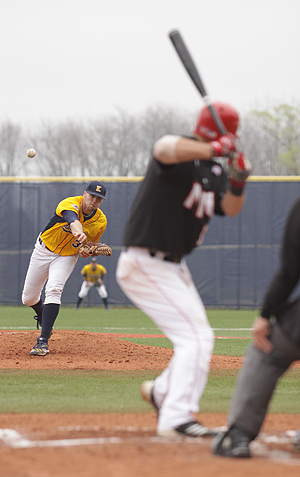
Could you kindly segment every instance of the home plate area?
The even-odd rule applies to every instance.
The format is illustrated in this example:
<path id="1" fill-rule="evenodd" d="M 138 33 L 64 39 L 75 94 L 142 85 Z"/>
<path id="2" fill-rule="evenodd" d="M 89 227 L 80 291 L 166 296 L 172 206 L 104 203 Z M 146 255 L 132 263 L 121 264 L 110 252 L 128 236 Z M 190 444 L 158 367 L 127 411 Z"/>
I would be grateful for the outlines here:
<path id="1" fill-rule="evenodd" d="M 129 444 L 148 443 L 160 445 L 174 443 L 185 442 L 185 444 L 197 444 L 200 446 L 209 439 L 205 438 L 191 438 L 183 437 L 169 439 L 155 436 L 152 430 L 147 428 L 124 427 L 116 427 L 112 432 L 116 435 L 93 437 L 73 437 L 77 434 L 85 434 L 89 430 L 78 426 L 59 426 L 57 432 L 65 435 L 70 433 L 70 437 L 58 439 L 32 439 L 13 429 L 0 429 L 0 446 L 7 446 L 16 449 L 22 449 L 38 447 L 64 447 L 83 446 L 100 445 Z M 259 437 L 254 441 L 250 445 L 253 457 L 262 457 L 283 463 L 300 465 L 300 452 L 296 452 L 292 448 L 291 439 L 297 432 L 290 430 L 278 435 L 265 433 L 261 433 Z M 93 433 L 101 434 L 100 428 L 96 425 L 93 429 Z M 225 430 L 223 427 L 215 430 Z"/>

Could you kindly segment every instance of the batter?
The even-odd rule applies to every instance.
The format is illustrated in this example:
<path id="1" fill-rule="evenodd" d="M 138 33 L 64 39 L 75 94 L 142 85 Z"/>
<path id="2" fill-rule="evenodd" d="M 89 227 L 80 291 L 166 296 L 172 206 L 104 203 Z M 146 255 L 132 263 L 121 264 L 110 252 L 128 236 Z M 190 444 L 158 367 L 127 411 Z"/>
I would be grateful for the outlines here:
<path id="1" fill-rule="evenodd" d="M 225 170 L 213 157 L 227 155 L 235 149 L 235 136 L 238 125 L 238 113 L 228 104 L 214 103 L 229 133 L 221 138 L 207 108 L 201 111 L 192 137 L 174 136 L 167 135 L 159 139 L 153 146 L 153 155 L 134 202 L 124 235 L 124 247 L 117 264 L 116 278 L 123 291 L 136 306 L 146 313 L 173 343 L 174 354 L 168 366 L 156 380 L 142 383 L 141 391 L 143 398 L 150 402 L 158 412 L 157 435 L 169 437 L 185 434 L 194 437 L 209 434 L 209 429 L 194 420 L 193 414 L 197 412 L 200 398 L 205 388 L 214 341 L 213 332 L 208 322 L 204 306 L 183 257 L 201 244 L 210 220 L 214 214 L 235 216 L 243 206 L 245 178 L 250 174 L 250 166 L 241 152 L 236 153 L 234 160 L 230 160 L 231 176 L 229 183 Z"/>
<path id="2" fill-rule="evenodd" d="M 31 257 L 23 289 L 22 302 L 35 310 L 37 322 L 42 326 L 41 334 L 30 354 L 36 356 L 43 356 L 49 353 L 48 342 L 53 326 L 58 314 L 61 301 L 61 296 L 66 282 L 73 270 L 79 257 L 78 246 L 88 240 L 98 242 L 106 227 L 107 219 L 99 208 L 106 195 L 106 189 L 103 183 L 99 181 L 92 181 L 87 187 L 82 196 L 69 197 L 63 200 L 58 204 L 55 214 L 38 237 Z M 45 299 L 43 304 L 41 294 L 45 285 Z"/>

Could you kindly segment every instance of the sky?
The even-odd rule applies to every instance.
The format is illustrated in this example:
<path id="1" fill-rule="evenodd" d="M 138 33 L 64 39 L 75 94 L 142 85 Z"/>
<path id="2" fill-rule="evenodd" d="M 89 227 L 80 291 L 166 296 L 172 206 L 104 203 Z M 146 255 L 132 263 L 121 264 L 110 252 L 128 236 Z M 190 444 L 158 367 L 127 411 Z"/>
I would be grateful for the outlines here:
<path id="1" fill-rule="evenodd" d="M 170 30 L 179 29 L 196 63 L 211 98 L 231 103 L 242 113 L 269 104 L 285 102 L 300 104 L 300 65 L 299 56 L 300 34 L 300 0 L 294 0 L 46 0 L 8 0 L 2 2 L 0 20 L 1 67 L 0 72 L 1 96 L 0 121 L 8 120 L 22 124 L 37 124 L 41 121 L 85 120 L 114 114 L 118 108 L 131 113 L 142 112 L 149 106 L 164 105 L 194 111 L 203 106 L 201 97 L 185 71 L 168 36 Z"/>

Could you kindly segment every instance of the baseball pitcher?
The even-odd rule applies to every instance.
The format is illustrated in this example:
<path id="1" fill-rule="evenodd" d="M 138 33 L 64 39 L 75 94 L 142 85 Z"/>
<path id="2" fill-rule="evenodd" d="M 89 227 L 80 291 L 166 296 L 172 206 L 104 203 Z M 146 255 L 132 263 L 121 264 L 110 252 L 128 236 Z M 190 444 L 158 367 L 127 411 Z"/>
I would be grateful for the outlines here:
<path id="1" fill-rule="evenodd" d="M 23 289 L 22 300 L 23 304 L 32 307 L 36 314 L 37 321 L 42 327 L 40 336 L 30 353 L 34 356 L 43 356 L 49 353 L 48 342 L 55 321 L 59 312 L 61 301 L 61 296 L 66 282 L 78 261 L 80 246 L 88 241 L 98 242 L 106 228 L 107 220 L 104 214 L 99 208 L 102 202 L 106 197 L 106 189 L 103 183 L 99 181 L 92 181 L 87 187 L 82 196 L 68 197 L 59 203 L 53 216 L 39 235 L 32 253 Z M 41 293 L 45 285 L 45 299 L 43 304 L 41 298 Z"/>

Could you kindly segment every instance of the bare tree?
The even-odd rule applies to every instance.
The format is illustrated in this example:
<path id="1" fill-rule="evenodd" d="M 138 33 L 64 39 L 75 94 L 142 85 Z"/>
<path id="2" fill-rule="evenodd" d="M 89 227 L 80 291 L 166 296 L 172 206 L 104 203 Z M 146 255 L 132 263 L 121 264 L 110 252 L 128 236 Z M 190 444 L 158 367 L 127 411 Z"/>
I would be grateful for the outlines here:
<path id="1" fill-rule="evenodd" d="M 152 108 L 148 108 L 144 113 L 132 115 L 123 110 L 118 109 L 115 114 L 103 119 L 90 123 L 87 134 L 89 138 L 90 164 L 92 164 L 93 174 L 117 176 L 135 176 L 144 174 L 149 160 L 151 147 L 156 139 L 167 133 L 190 133 L 191 127 L 191 114 L 181 114 L 177 109 L 166 108 L 162 106 L 157 106 Z"/>
<path id="2" fill-rule="evenodd" d="M 114 119 L 111 117 L 104 119 L 100 119 L 89 124 L 87 130 L 87 137 L 89 156 L 89 162 L 90 166 L 89 171 L 89 175 L 108 176 L 113 176 L 116 167 L 115 164 L 115 153 L 112 146 L 114 135 Z"/>
<path id="3" fill-rule="evenodd" d="M 87 143 L 85 131 L 83 126 L 70 121 L 57 125 L 49 124 L 44 124 L 41 132 L 36 141 L 36 146 L 39 152 L 41 159 L 43 171 L 43 175 L 59 176 L 84 175 L 89 168 L 89 159 L 86 144 Z"/>
<path id="4" fill-rule="evenodd" d="M 142 112 L 133 114 L 118 108 L 112 115 L 83 123 L 68 120 L 58 124 L 47 122 L 41 125 L 28 142 L 29 133 L 24 133 L 20 126 L 7 121 L 0 124 L 0 174 L 5 176 L 21 174 L 26 174 L 35 167 L 35 175 L 64 176 L 144 176 L 148 164 L 153 143 L 163 134 L 179 134 L 190 135 L 196 118 L 196 113 L 157 104 Z M 242 118 L 239 139 L 241 148 L 254 166 L 254 175 L 300 174 L 300 107 L 283 104 L 267 109 L 253 110 Z M 34 163 L 26 158 L 26 148 L 29 144 L 37 150 L 38 161 Z"/>
<path id="5" fill-rule="evenodd" d="M 136 115 L 129 114 L 123 110 L 119 110 L 118 114 L 115 118 L 114 131 L 112 146 L 115 157 L 116 173 L 120 176 L 127 176 L 136 175 L 136 174 L 140 160 L 141 148 L 139 138 L 139 117 Z"/>
<path id="6" fill-rule="evenodd" d="M 247 116 L 243 118 L 240 136 L 243 150 L 253 165 L 255 175 L 284 175 L 299 174 L 300 170 L 300 108 L 283 104 L 278 106 L 273 107 L 268 110 L 253 110 Z"/>
<path id="7" fill-rule="evenodd" d="M 15 125 L 8 120 L 7 120 L 0 125 L 0 176 L 11 176 L 16 175 L 20 167 L 20 161 L 22 142 L 22 131 L 20 125 Z"/>
<path id="8" fill-rule="evenodd" d="M 90 163 L 93 170 L 93 174 L 102 175 L 121 176 L 136 175 L 138 158 L 140 154 L 138 136 L 138 120 L 136 116 L 128 113 L 123 110 L 118 110 L 115 114 L 103 119 L 90 123 L 87 134 L 88 136 Z"/>
<path id="9" fill-rule="evenodd" d="M 275 159 L 278 154 L 279 143 L 264 129 L 264 122 L 257 115 L 250 113 L 247 117 L 243 119 L 243 124 L 240 133 L 240 140 L 242 144 L 242 149 L 246 156 L 251 162 L 253 169 L 253 173 L 256 175 L 276 175 L 276 163 Z"/>
<path id="10" fill-rule="evenodd" d="M 143 151 L 143 156 L 141 162 L 141 174 L 144 174 L 150 157 L 151 148 L 154 142 L 160 137 L 166 134 L 179 134 L 190 135 L 194 124 L 196 115 L 190 112 L 175 108 L 166 107 L 158 104 L 156 106 L 147 108 L 145 112 L 141 115 L 140 124 L 139 135 L 141 146 L 141 151 Z"/>

